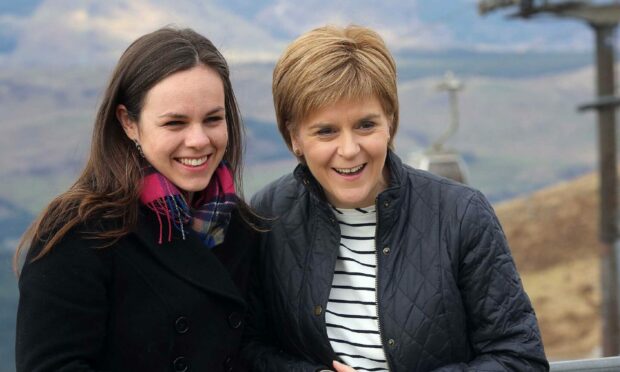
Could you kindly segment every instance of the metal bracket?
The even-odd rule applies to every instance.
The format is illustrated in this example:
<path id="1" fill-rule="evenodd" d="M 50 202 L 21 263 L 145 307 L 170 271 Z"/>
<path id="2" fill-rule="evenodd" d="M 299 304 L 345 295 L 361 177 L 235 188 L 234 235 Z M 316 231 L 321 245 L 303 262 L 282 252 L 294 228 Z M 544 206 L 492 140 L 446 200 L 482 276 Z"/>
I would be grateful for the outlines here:
<path id="1" fill-rule="evenodd" d="M 583 104 L 578 106 L 577 109 L 578 112 L 582 112 L 592 110 L 598 110 L 608 108 L 615 108 L 620 106 L 620 97 L 616 96 L 601 96 L 596 100 L 592 102 Z"/>

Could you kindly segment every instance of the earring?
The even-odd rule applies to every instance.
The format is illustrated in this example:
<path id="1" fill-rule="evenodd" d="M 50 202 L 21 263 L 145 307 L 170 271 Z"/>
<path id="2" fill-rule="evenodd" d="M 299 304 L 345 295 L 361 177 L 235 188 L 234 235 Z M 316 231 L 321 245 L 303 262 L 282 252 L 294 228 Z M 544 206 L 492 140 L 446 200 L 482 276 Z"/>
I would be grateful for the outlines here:
<path id="1" fill-rule="evenodd" d="M 139 154 L 142 158 L 145 158 L 145 156 L 141 146 L 137 140 L 135 139 L 133 139 L 133 141 Z"/>

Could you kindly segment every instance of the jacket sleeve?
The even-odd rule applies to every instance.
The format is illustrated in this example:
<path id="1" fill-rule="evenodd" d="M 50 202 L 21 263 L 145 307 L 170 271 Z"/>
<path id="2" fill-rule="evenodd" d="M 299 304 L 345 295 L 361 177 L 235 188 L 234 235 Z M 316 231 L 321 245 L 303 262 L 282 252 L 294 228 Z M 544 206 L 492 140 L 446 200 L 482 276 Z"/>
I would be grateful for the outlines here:
<path id="1" fill-rule="evenodd" d="M 39 260 L 27 263 L 24 267 L 19 280 L 20 296 L 17 317 L 16 342 L 16 366 L 18 372 L 64 371 L 62 372 L 77 371 L 83 372 L 94 371 L 94 362 L 101 359 L 106 332 L 106 324 L 109 305 L 106 292 L 106 271 L 99 255 L 100 250 L 84 246 L 84 241 L 66 238 Z"/>
<path id="2" fill-rule="evenodd" d="M 285 371 L 296 372 L 313 372 L 330 368 L 321 365 L 308 362 L 285 352 L 274 335 L 273 328 L 281 325 L 276 324 L 268 315 L 268 311 L 263 300 L 265 291 L 261 282 L 259 273 L 261 269 L 260 259 L 259 264 L 254 266 L 251 273 L 250 284 L 248 295 L 248 313 L 243 342 L 242 357 L 251 371 L 260 372 Z"/>
<path id="3" fill-rule="evenodd" d="M 470 200 L 460 226 L 461 242 L 460 263 L 458 281 L 467 315 L 468 336 L 475 356 L 469 363 L 444 366 L 436 371 L 492 370 L 497 371 L 547 371 L 549 366 L 544 353 L 542 341 L 535 314 L 528 297 L 523 288 L 502 229 L 493 209 L 482 194 L 476 192 Z"/>
<path id="4" fill-rule="evenodd" d="M 287 353 L 280 347 L 271 330 L 279 325 L 269 322 L 263 303 L 260 298 L 263 294 L 254 288 L 250 288 L 249 301 L 249 314 L 244 335 L 244 345 L 242 351 L 242 357 L 249 366 L 251 371 L 260 372 L 282 371 L 299 372 L 313 372 L 330 368 L 320 365 L 308 362 Z M 257 283 L 253 279 L 251 283 Z"/>
<path id="5" fill-rule="evenodd" d="M 273 332 L 274 327 L 281 327 L 268 314 L 270 310 L 265 307 L 264 296 L 268 291 L 264 286 L 261 277 L 261 271 L 264 266 L 265 249 L 275 249 L 275 247 L 265 247 L 266 236 L 269 231 L 261 233 L 257 243 L 259 251 L 259 258 L 252 268 L 248 293 L 248 313 L 241 355 L 251 371 L 262 372 L 282 371 L 299 372 L 313 372 L 331 368 L 322 365 L 309 362 L 285 352 Z M 252 207 L 262 216 L 267 218 L 265 226 L 260 226 L 266 230 L 269 229 L 269 221 L 274 221 L 268 207 L 270 197 L 263 192 L 254 196 L 251 203 Z"/>

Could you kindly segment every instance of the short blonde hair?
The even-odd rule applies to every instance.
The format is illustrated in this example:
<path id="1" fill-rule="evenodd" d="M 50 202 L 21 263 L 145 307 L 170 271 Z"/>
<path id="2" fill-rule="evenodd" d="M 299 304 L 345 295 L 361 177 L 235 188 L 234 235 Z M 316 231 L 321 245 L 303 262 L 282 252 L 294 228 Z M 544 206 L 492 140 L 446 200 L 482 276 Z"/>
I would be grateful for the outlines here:
<path id="1" fill-rule="evenodd" d="M 398 127 L 398 101 L 395 62 L 383 40 L 375 31 L 361 26 L 352 25 L 347 27 L 326 26 L 315 29 L 302 35 L 290 44 L 278 61 L 273 72 L 272 92 L 278 128 L 288 147 L 292 150 L 291 135 L 296 129 L 297 123 L 305 118 L 313 112 L 343 99 L 361 99 L 373 96 L 379 100 L 386 115 L 391 120 L 389 148 L 392 148 L 394 135 Z"/>

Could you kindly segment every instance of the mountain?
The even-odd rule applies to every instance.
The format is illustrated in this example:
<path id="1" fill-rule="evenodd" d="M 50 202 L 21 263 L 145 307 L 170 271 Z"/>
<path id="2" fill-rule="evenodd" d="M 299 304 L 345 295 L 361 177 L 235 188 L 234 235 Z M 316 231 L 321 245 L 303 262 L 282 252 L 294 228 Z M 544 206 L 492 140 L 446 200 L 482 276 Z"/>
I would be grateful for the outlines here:
<path id="1" fill-rule="evenodd" d="M 594 114 L 577 114 L 575 107 L 593 97 L 593 75 L 590 66 L 555 74 L 532 73 L 527 64 L 504 64 L 504 73 L 509 76 L 520 75 L 520 79 L 482 75 L 494 56 L 485 52 L 456 63 L 455 55 L 411 56 L 398 60 L 399 74 L 405 78 L 399 84 L 399 97 L 401 104 L 400 127 L 396 142 L 396 151 L 406 160 L 411 152 L 422 151 L 447 127 L 449 116 L 447 94 L 436 91 L 436 85 L 441 79 L 438 69 L 425 72 L 418 67 L 429 63 L 440 66 L 467 67 L 470 75 L 464 74 L 465 89 L 459 97 L 461 124 L 459 132 L 446 144 L 463 152 L 469 165 L 472 184 L 483 191 L 494 201 L 535 190 L 541 187 L 591 170 L 595 166 L 596 148 Z M 50 70 L 30 68 L 0 70 L 0 110 L 11 113 L 11 117 L 4 117 L 0 126 L 0 197 L 13 202 L 34 214 L 54 195 L 68 186 L 82 167 L 88 150 L 92 122 L 110 67 L 93 66 Z M 247 63 L 232 65 L 232 79 L 247 129 L 247 171 L 260 164 L 292 160 L 276 130 L 270 92 L 272 63 Z M 269 181 L 261 177 L 249 177 L 246 189 L 250 194 Z M 285 168 L 274 173 L 284 173 Z"/>
<path id="2" fill-rule="evenodd" d="M 0 16 L 1 35 L 11 34 L 15 48 L 0 53 L 0 108 L 12 114 L 0 120 L 0 175 L 5 181 L 0 188 L 0 196 L 16 202 L 31 213 L 36 213 L 51 196 L 68 186 L 81 167 L 87 151 L 92 120 L 106 78 L 119 54 L 138 35 L 168 23 L 189 25 L 212 37 L 232 62 L 233 82 L 248 129 L 248 164 L 256 165 L 266 161 L 280 162 L 291 159 L 275 130 L 272 102 L 269 95 L 274 59 L 285 43 L 302 31 L 320 23 L 357 21 L 377 27 L 394 50 L 398 66 L 401 106 L 401 128 L 397 143 L 401 155 L 406 158 L 411 151 L 421 151 L 444 130 L 447 120 L 447 97 L 434 88 L 445 70 L 451 69 L 464 79 L 467 88 L 461 95 L 461 130 L 448 144 L 462 151 L 469 162 L 472 182 L 495 200 L 526 192 L 588 170 L 594 166 L 595 146 L 591 115 L 578 115 L 573 111 L 575 106 L 591 99 L 593 78 L 589 69 L 591 58 L 589 52 L 559 51 L 554 52 L 528 51 L 523 45 L 533 38 L 528 27 L 549 27 L 549 32 L 536 32 L 541 47 L 562 48 L 551 35 L 561 32 L 566 41 L 588 30 L 562 28 L 571 22 L 540 23 L 504 20 L 500 14 L 482 19 L 475 12 L 475 2 L 464 0 L 445 2 L 398 1 L 338 2 L 308 2 L 220 0 L 202 1 L 137 0 L 132 2 L 85 0 L 40 0 L 5 6 Z M 249 177 L 248 191 L 253 191 L 266 182 L 263 177 Z M 516 46 L 509 52 L 496 51 L 511 45 Z"/>
<path id="3" fill-rule="evenodd" d="M 593 168 L 596 160 L 596 128 L 593 113 L 580 114 L 575 111 L 579 104 L 591 100 L 593 75 L 591 68 L 584 68 L 576 71 L 548 76 L 516 79 L 483 77 L 464 78 L 465 90 L 459 95 L 460 127 L 458 133 L 449 141 L 448 146 L 458 149 L 467 157 L 471 175 L 471 184 L 483 190 L 494 202 L 509 198 L 521 193 L 527 193 L 560 180 L 574 177 Z M 399 99 L 401 103 L 401 125 L 397 140 L 397 149 L 417 149 L 424 148 L 428 139 L 437 138 L 447 127 L 449 117 L 447 95 L 437 93 L 437 78 L 423 78 L 402 83 L 399 87 Z"/>

